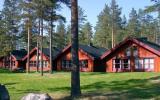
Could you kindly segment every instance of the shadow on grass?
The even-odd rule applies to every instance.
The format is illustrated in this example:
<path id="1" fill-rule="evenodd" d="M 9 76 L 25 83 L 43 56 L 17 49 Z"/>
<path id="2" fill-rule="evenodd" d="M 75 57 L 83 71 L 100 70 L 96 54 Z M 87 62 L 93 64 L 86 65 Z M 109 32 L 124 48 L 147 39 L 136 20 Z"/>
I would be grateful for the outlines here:
<path id="1" fill-rule="evenodd" d="M 148 99 L 153 98 L 160 97 L 160 88 L 159 84 L 153 84 L 149 83 L 151 80 L 160 79 L 156 77 L 152 77 L 154 78 L 146 79 L 132 79 L 124 81 L 113 81 L 109 83 L 107 83 L 104 81 L 98 82 L 88 85 L 82 86 L 82 90 L 91 90 L 87 92 L 89 93 L 87 94 L 90 94 L 85 96 L 103 96 L 107 98 L 107 99 L 110 98 L 118 99 L 119 98 L 132 99 L 130 98 L 135 99 Z M 106 93 L 104 93 L 103 90 L 105 91 L 106 88 L 110 90 L 112 92 Z M 98 89 L 98 93 L 97 91 Z M 102 89 L 102 93 L 101 91 Z"/>
<path id="2" fill-rule="evenodd" d="M 104 72 L 83 72 L 79 73 L 83 76 L 94 75 L 104 75 L 102 74 L 106 75 L 108 73 Z"/>
<path id="3" fill-rule="evenodd" d="M 0 68 L 0 74 L 3 73 L 8 73 L 6 74 L 12 73 L 9 69 Z"/>
<path id="4" fill-rule="evenodd" d="M 31 93 L 40 93 L 41 91 L 37 89 L 27 89 L 23 90 L 15 90 L 19 92 L 18 93 L 22 94 L 26 93 L 24 94 Z"/>
<path id="5" fill-rule="evenodd" d="M 54 92 L 52 91 L 57 92 L 57 91 L 60 92 L 70 91 L 70 87 L 56 87 L 54 88 L 48 88 L 49 91 Z"/>
<path id="6" fill-rule="evenodd" d="M 19 84 L 17 82 L 14 82 L 10 83 L 6 83 L 3 85 L 12 85 Z"/>
<path id="7" fill-rule="evenodd" d="M 81 87 L 82 91 L 85 91 L 80 98 L 87 98 L 88 100 L 92 100 L 103 99 L 103 100 L 107 99 L 111 100 L 128 99 L 149 99 L 153 98 L 156 99 L 160 99 L 160 87 L 159 83 L 151 83 L 151 81 L 160 79 L 160 77 L 153 77 L 149 79 L 134 79 L 119 81 L 106 82 L 104 81 L 97 82 L 87 85 L 82 85 Z M 66 91 L 70 91 L 70 87 L 60 87 L 58 88 L 51 88 L 47 90 L 52 91 L 62 91 L 60 90 Z M 69 97 L 64 97 L 59 100 L 68 100 L 71 98 Z"/>
<path id="8" fill-rule="evenodd" d="M 0 68 L 0 74 L 7 74 L 20 73 L 25 73 L 25 71 L 23 70 L 15 70 L 11 71 L 8 69 Z"/>

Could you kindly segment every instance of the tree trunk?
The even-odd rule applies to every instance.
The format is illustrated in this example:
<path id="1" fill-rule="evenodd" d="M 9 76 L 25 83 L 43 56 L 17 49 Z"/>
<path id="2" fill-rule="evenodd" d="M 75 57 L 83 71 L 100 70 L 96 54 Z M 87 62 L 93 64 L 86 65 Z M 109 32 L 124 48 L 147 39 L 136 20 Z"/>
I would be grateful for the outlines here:
<path id="1" fill-rule="evenodd" d="M 43 76 L 43 19 L 41 19 L 41 76 Z"/>
<path id="2" fill-rule="evenodd" d="M 72 36 L 71 49 L 72 61 L 72 65 L 71 80 L 71 97 L 77 97 L 81 95 L 80 84 L 80 77 L 79 68 L 79 64 L 78 49 L 79 48 L 78 41 L 78 6 L 77 8 L 78 4 L 77 0 L 71 0 L 71 32 Z"/>
<path id="3" fill-rule="evenodd" d="M 10 53 L 10 58 L 9 56 L 10 65 L 10 69 L 12 72 L 12 62 L 11 51 Z"/>
<path id="4" fill-rule="evenodd" d="M 28 51 L 27 57 L 28 55 L 27 60 L 27 70 L 26 68 L 28 74 L 30 71 L 30 54 L 29 56 L 30 52 L 30 32 L 29 19 L 28 21 L 28 48 L 27 53 Z"/>
<path id="5" fill-rule="evenodd" d="M 51 15 L 51 21 L 50 25 L 51 23 L 50 36 L 50 73 L 52 74 L 53 69 L 52 62 L 52 37 L 53 29 L 53 25 L 52 20 L 53 20 Z M 52 16 L 53 14 L 53 10 L 51 14 Z"/>
<path id="6" fill-rule="evenodd" d="M 40 18 L 39 21 L 38 30 L 37 43 L 37 57 L 36 61 L 37 59 L 36 64 L 36 69 L 37 73 L 39 70 L 39 43 L 40 31 Z"/>
<path id="7" fill-rule="evenodd" d="M 113 24 L 112 27 L 112 49 L 114 46 L 114 33 Z"/>
<path id="8" fill-rule="evenodd" d="M 43 76 L 43 7 L 41 7 L 41 76 Z M 44 4 L 42 2 L 42 0 L 41 1 L 41 4 Z M 42 5 L 42 6 L 43 6 L 43 5 Z"/>

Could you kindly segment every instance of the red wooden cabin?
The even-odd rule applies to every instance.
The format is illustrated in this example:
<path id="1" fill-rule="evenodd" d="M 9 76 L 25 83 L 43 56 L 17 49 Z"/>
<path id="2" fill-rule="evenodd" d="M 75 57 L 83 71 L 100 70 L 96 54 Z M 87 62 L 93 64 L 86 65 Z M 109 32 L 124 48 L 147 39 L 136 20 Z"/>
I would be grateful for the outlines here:
<path id="1" fill-rule="evenodd" d="M 106 50 L 105 48 L 99 48 L 92 45 L 79 45 L 79 53 L 78 51 L 79 57 L 79 61 L 80 71 L 85 72 L 91 72 L 100 71 L 104 71 L 104 67 L 101 66 L 101 62 L 100 58 L 102 55 Z M 57 65 L 57 70 L 60 71 L 70 71 L 71 69 L 71 45 L 69 45 L 61 52 L 63 53 L 60 53 L 56 59 Z"/>
<path id="2" fill-rule="evenodd" d="M 110 50 L 105 53 L 104 54 L 101 58 L 106 64 L 106 72 L 118 72 L 133 71 L 131 72 L 137 71 L 156 72 L 160 72 L 160 46 L 147 40 L 147 38 L 128 38 L 126 39 Z"/>
<path id="3" fill-rule="evenodd" d="M 22 59 L 27 53 L 27 51 L 23 49 L 21 50 L 14 50 L 9 54 L 11 55 L 5 56 L 0 58 L 0 67 L 3 68 L 7 68 L 13 70 L 17 70 L 15 69 L 22 68 L 23 69 L 25 65 L 25 64 L 22 60 Z"/>
<path id="4" fill-rule="evenodd" d="M 0 68 L 4 68 L 5 66 L 5 62 L 4 64 L 5 60 L 4 62 L 5 57 L 3 56 L 1 57 L 0 58 Z"/>
<path id="5" fill-rule="evenodd" d="M 43 54 L 43 68 L 44 71 L 49 71 L 51 69 L 50 64 L 50 60 L 49 56 L 50 58 L 49 52 L 49 48 L 43 48 L 43 53 L 42 53 L 40 49 L 39 50 L 39 59 L 38 63 L 39 61 L 38 65 L 39 63 L 38 67 L 39 66 L 38 70 L 40 70 L 41 62 L 41 54 Z M 37 69 L 36 65 L 37 57 L 37 50 L 38 50 L 36 46 L 35 48 L 33 48 L 30 52 L 30 70 L 32 71 L 36 71 Z M 54 59 L 60 52 L 60 50 L 56 48 L 55 47 L 52 53 L 53 53 L 52 59 L 54 60 Z M 27 65 L 27 59 L 28 55 L 26 55 L 23 59 L 24 62 L 25 60 L 26 64 L 26 68 L 28 64 Z M 54 68 L 55 64 L 53 60 L 53 65 L 52 65 Z"/>

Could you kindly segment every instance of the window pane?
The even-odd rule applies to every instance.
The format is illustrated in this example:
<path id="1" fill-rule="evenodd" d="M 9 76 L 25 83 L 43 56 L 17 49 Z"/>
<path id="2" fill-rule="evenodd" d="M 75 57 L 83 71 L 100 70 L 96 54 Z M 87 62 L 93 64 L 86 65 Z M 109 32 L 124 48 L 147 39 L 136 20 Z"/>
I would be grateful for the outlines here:
<path id="1" fill-rule="evenodd" d="M 145 64 L 144 66 L 146 70 L 147 69 L 149 68 L 149 64 Z"/>
<path id="2" fill-rule="evenodd" d="M 150 59 L 150 63 L 154 63 L 154 59 Z"/>
<path id="3" fill-rule="evenodd" d="M 150 64 L 150 69 L 154 69 L 154 64 Z"/>
<path id="4" fill-rule="evenodd" d="M 134 56 L 138 56 L 138 51 L 136 50 L 134 50 Z"/>
<path id="5" fill-rule="evenodd" d="M 44 67 L 46 67 L 46 61 L 44 61 L 43 64 Z"/>
<path id="6" fill-rule="evenodd" d="M 115 68 L 120 68 L 120 59 L 115 59 Z"/>
<path id="7" fill-rule="evenodd" d="M 143 60 L 141 59 L 135 59 L 135 68 L 138 69 L 142 69 L 143 65 Z"/>
<path id="8" fill-rule="evenodd" d="M 135 59 L 135 68 L 137 68 L 138 70 L 139 64 L 139 60 L 137 59 Z"/>
<path id="9" fill-rule="evenodd" d="M 126 56 L 130 56 L 131 54 L 130 49 L 129 47 L 126 51 Z"/>
<path id="10" fill-rule="evenodd" d="M 139 61 L 139 68 L 142 68 L 143 66 L 143 60 L 141 58 Z"/>
<path id="11" fill-rule="evenodd" d="M 128 59 L 124 59 L 122 65 L 125 67 L 123 68 L 128 68 L 129 66 L 129 60 Z"/>
<path id="12" fill-rule="evenodd" d="M 65 68 L 66 66 L 66 61 L 64 60 L 62 60 L 62 68 Z"/>
<path id="13" fill-rule="evenodd" d="M 115 63 L 120 63 L 120 59 L 115 59 Z"/>
<path id="14" fill-rule="evenodd" d="M 125 64 L 126 62 L 128 65 L 128 59 L 125 59 L 123 60 Z"/>
<path id="15" fill-rule="evenodd" d="M 147 64 L 149 63 L 149 59 L 144 59 L 144 63 Z"/>
<path id="16" fill-rule="evenodd" d="M 88 66 L 88 60 L 83 60 L 81 61 L 80 62 L 80 67 L 83 68 L 87 68 Z"/>
<path id="17" fill-rule="evenodd" d="M 120 68 L 120 64 L 115 64 L 115 68 Z"/>

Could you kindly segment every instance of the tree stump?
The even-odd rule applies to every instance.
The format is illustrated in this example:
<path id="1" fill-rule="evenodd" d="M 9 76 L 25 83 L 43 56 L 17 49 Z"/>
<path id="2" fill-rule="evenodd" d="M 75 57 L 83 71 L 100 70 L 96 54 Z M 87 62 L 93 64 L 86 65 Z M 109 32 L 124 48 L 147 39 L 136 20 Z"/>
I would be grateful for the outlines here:
<path id="1" fill-rule="evenodd" d="M 10 97 L 8 91 L 5 86 L 0 84 L 0 100 L 10 100 Z"/>

